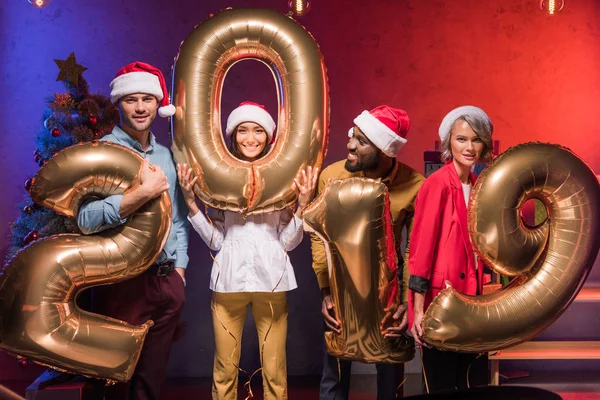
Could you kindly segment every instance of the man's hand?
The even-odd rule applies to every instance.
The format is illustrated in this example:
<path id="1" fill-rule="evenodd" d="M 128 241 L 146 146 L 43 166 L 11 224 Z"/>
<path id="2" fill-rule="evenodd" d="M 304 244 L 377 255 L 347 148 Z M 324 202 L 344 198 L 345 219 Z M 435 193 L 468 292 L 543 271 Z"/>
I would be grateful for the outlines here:
<path id="1" fill-rule="evenodd" d="M 325 288 L 321 290 L 323 300 L 322 301 L 322 315 L 325 321 L 327 327 L 336 333 L 341 333 L 341 328 L 340 321 L 336 318 L 335 306 L 332 299 L 329 288 Z"/>
<path id="2" fill-rule="evenodd" d="M 407 307 L 408 307 L 407 303 L 402 303 L 395 309 L 390 321 L 388 312 L 382 321 L 381 325 L 381 329 L 386 329 L 382 332 L 385 338 L 396 338 L 402 336 L 405 332 L 407 328 L 408 320 Z M 391 322 L 391 326 L 385 328 L 386 324 L 388 324 Z"/>
<path id="3" fill-rule="evenodd" d="M 141 181 L 141 185 L 140 187 L 144 194 L 149 199 L 153 199 L 159 196 L 159 195 L 170 188 L 165 174 L 159 166 L 151 166 L 148 158 L 145 158 L 142 166 Z"/>
<path id="4" fill-rule="evenodd" d="M 165 174 L 159 166 L 151 166 L 148 158 L 144 158 L 141 169 L 140 180 L 140 185 L 125 193 L 122 199 L 119 212 L 121 218 L 125 218 L 132 214 L 147 202 L 159 196 L 159 195 L 170 188 Z"/>
<path id="5" fill-rule="evenodd" d="M 176 267 L 175 270 L 180 276 L 183 281 L 184 285 L 185 286 L 186 286 L 185 271 L 185 269 L 184 268 Z"/>

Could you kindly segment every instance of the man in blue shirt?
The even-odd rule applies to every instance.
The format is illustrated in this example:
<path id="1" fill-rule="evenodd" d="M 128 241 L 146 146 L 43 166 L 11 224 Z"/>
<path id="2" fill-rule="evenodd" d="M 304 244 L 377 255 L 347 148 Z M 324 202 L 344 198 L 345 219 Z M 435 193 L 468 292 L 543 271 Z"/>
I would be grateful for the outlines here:
<path id="1" fill-rule="evenodd" d="M 122 195 L 113 195 L 101 200 L 90 201 L 83 205 L 78 214 L 78 226 L 84 234 L 92 234 L 123 224 L 127 217 L 148 201 L 157 197 L 167 189 L 172 201 L 172 225 L 167 242 L 154 264 L 142 275 L 121 283 L 97 288 L 94 294 L 94 311 L 137 325 L 152 319 L 154 323 L 147 334 L 142 352 L 135 371 L 128 385 L 117 385 L 106 390 L 106 399 L 159 399 L 171 345 L 184 304 L 185 270 L 188 263 L 188 232 L 185 206 L 178 186 L 175 166 L 169 149 L 157 143 L 150 129 L 157 113 L 164 117 L 174 115 L 174 107 L 169 105 L 165 82 L 161 72 L 148 64 L 136 62 L 122 68 L 111 83 L 111 101 L 119 106 L 121 121 L 119 126 L 115 126 L 112 132 L 101 139 L 125 146 L 139 153 L 144 159 L 139 187 Z"/>

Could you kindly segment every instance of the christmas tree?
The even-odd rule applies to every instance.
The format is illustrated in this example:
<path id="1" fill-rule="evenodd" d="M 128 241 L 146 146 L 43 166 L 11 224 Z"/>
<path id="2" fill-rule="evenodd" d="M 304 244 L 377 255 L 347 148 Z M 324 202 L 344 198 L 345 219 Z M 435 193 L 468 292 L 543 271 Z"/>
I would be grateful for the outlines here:
<path id="1" fill-rule="evenodd" d="M 119 121 L 119 113 L 108 97 L 100 94 L 90 94 L 88 84 L 81 74 L 88 68 L 77 64 L 74 52 L 65 60 L 55 60 L 60 71 L 57 80 L 64 82 L 66 93 L 55 93 L 47 99 L 48 105 L 42 116 L 42 125 L 36 137 L 36 148 L 33 157 L 40 167 L 54 155 L 65 148 L 78 143 L 96 140 L 109 133 Z M 19 206 L 21 214 L 12 225 L 9 237 L 11 245 L 7 254 L 7 262 L 23 247 L 40 238 L 62 233 L 80 233 L 75 220 L 57 214 L 33 203 L 27 193 L 24 200 Z M 25 184 L 25 189 L 29 190 L 31 178 Z"/>

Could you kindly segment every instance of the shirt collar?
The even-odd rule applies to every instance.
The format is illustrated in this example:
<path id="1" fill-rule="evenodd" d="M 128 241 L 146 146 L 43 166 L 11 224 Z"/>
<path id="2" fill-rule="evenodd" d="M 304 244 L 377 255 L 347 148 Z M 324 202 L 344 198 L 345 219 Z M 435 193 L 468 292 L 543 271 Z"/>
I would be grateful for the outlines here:
<path id="1" fill-rule="evenodd" d="M 151 153 L 156 145 L 156 141 L 155 137 L 151 131 L 149 134 L 149 144 L 148 148 L 144 151 L 141 145 L 138 141 L 128 134 L 119 126 L 115 126 L 112 132 L 115 137 L 119 143 L 143 153 Z"/>
<path id="2" fill-rule="evenodd" d="M 396 180 L 396 175 L 398 175 L 398 171 L 400 168 L 400 164 L 394 157 L 393 161 L 392 168 L 387 176 L 381 178 L 381 182 L 386 183 L 384 184 L 388 185 L 393 182 L 395 178 Z"/>
<path id="3" fill-rule="evenodd" d="M 393 160 L 393 165 L 388 175 L 382 179 L 382 183 L 383 182 L 387 184 L 393 183 L 395 179 L 399 170 L 399 164 L 395 158 Z"/>
<path id="4" fill-rule="evenodd" d="M 393 161 L 393 165 L 391 169 L 389 174 L 387 176 L 377 179 L 381 179 L 381 182 L 387 185 L 393 183 L 398 173 L 399 169 L 399 165 L 400 165 L 398 162 L 394 157 Z M 361 177 L 365 177 L 364 171 L 360 171 L 358 176 Z"/>

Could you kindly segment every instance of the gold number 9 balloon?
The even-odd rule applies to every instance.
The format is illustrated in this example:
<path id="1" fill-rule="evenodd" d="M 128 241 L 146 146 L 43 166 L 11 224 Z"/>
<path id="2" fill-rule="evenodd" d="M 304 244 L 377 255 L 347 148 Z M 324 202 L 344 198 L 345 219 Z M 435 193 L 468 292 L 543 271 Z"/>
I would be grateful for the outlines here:
<path id="1" fill-rule="evenodd" d="M 124 225 L 92 235 L 63 234 L 36 241 L 16 254 L 0 275 L 0 348 L 9 352 L 57 369 L 88 376 L 126 382 L 131 376 L 140 354 L 145 336 L 152 322 L 148 322 L 141 326 L 133 326 L 121 321 L 80 310 L 74 302 L 82 288 L 119 282 L 144 272 L 159 254 L 168 236 L 171 224 L 171 202 L 167 192 L 147 203 L 129 218 Z M 142 158 L 128 148 L 105 142 L 96 143 L 75 145 L 60 152 L 46 163 L 34 178 L 30 192 L 33 200 L 44 207 L 66 216 L 76 216 L 83 200 L 124 193 L 138 185 Z"/>
<path id="2" fill-rule="evenodd" d="M 381 331 L 388 327 L 380 325 L 385 317 L 396 311 L 399 305 L 399 293 L 398 270 L 389 204 L 389 197 L 386 185 L 378 181 L 362 178 L 332 180 L 303 213 L 306 230 L 313 232 L 323 241 L 329 267 L 331 291 L 338 318 L 341 322 L 341 333 L 325 332 L 326 351 L 339 358 L 374 363 L 397 363 L 412 360 L 415 352 L 413 339 L 404 335 L 397 339 L 385 339 Z"/>
<path id="3" fill-rule="evenodd" d="M 293 20 L 273 10 L 242 8 L 226 10 L 212 17 L 197 27 L 183 42 L 174 67 L 174 104 L 177 112 L 172 120 L 173 143 L 172 148 L 176 160 L 181 163 L 188 163 L 199 178 L 194 190 L 200 200 L 210 207 L 248 214 L 269 212 L 293 205 L 297 198 L 293 180 L 306 166 L 321 167 L 326 150 L 329 109 L 329 102 L 326 72 L 322 56 L 315 41 L 307 31 Z M 224 80 L 230 68 L 238 61 L 253 59 L 263 62 L 273 73 L 277 89 L 279 106 L 278 121 L 279 126 L 274 147 L 267 156 L 253 163 L 242 161 L 232 156 L 226 147 L 221 128 L 221 94 Z"/>
<path id="4" fill-rule="evenodd" d="M 530 143 L 513 147 L 498 157 L 480 176 L 473 190 L 469 211 L 469 232 L 476 251 L 485 263 L 498 273 L 517 278 L 500 290 L 484 296 L 467 296 L 448 288 L 444 289 L 429 306 L 423 321 L 424 340 L 436 348 L 472 352 L 483 352 L 497 350 L 518 344 L 532 338 L 553 323 L 569 306 L 583 285 L 593 265 L 600 246 L 600 187 L 597 178 L 588 166 L 569 150 L 552 144 Z M 537 227 L 526 227 L 521 218 L 520 209 L 528 199 L 538 199 L 546 206 L 548 219 Z"/>

